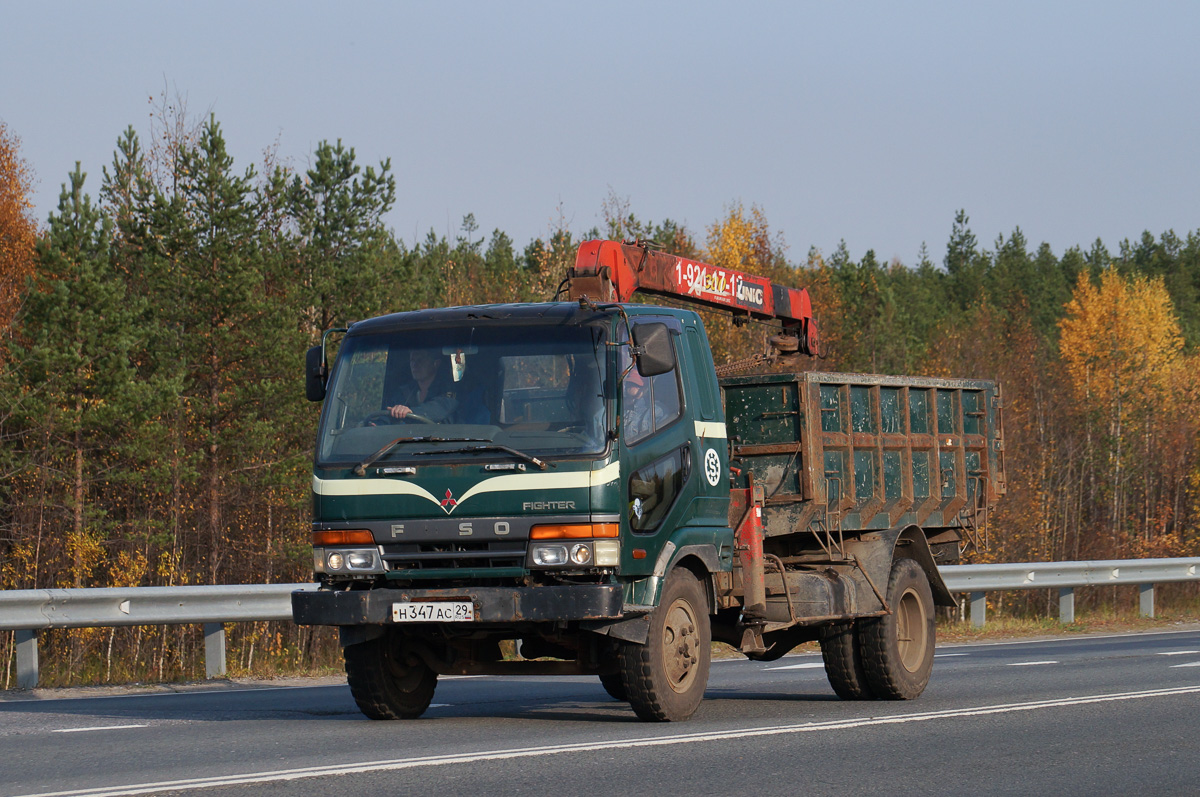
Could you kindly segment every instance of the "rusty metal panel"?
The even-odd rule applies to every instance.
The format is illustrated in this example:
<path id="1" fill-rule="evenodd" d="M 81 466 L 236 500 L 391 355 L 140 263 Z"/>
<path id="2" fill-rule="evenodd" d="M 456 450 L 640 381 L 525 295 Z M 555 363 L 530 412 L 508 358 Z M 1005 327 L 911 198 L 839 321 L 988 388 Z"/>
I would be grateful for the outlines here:
<path id="1" fill-rule="evenodd" d="M 1003 452 L 999 387 L 992 381 L 810 372 L 806 373 L 741 375 L 722 379 L 733 465 L 766 489 L 763 524 L 766 537 L 815 533 L 850 534 L 914 524 L 929 528 L 975 528 L 1004 491 Z"/>

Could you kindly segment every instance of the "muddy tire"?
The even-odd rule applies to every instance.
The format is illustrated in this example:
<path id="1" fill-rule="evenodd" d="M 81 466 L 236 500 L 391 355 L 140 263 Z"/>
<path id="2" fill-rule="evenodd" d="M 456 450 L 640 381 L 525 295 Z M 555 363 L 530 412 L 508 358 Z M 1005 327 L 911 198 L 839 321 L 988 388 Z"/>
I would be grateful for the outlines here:
<path id="1" fill-rule="evenodd" d="M 431 703 L 438 675 L 414 654 L 405 652 L 400 635 L 387 632 L 384 636 L 344 648 L 343 652 L 348 682 L 356 704 L 368 718 L 379 720 L 415 719 L 423 714 Z"/>
<path id="2" fill-rule="evenodd" d="M 709 674 L 711 651 L 711 630 L 707 602 L 700 581 L 689 571 L 678 567 L 669 574 L 663 588 L 659 605 L 650 616 L 650 629 L 646 645 L 622 643 L 619 650 L 620 674 L 632 708 L 641 720 L 662 722 L 686 720 L 696 711 L 703 697 Z"/>
<path id="3" fill-rule="evenodd" d="M 603 674 L 599 676 L 600 683 L 608 694 L 615 700 L 623 702 L 628 702 L 629 698 L 623 682 L 620 673 L 611 673 L 609 674 Z"/>
<path id="4" fill-rule="evenodd" d="M 836 694 L 843 700 L 869 700 L 875 697 L 869 685 L 863 662 L 861 645 L 857 637 L 855 623 L 847 622 L 829 626 L 821 631 L 820 644 L 825 671 L 829 682 Z"/>
<path id="5" fill-rule="evenodd" d="M 858 638 L 862 649 L 863 665 L 869 687 L 877 698 L 892 700 L 914 699 L 922 693 L 928 683 L 932 669 L 935 643 L 934 605 L 930 585 L 923 569 L 914 560 L 901 558 L 893 562 L 886 596 L 892 613 L 883 617 L 858 621 Z"/>

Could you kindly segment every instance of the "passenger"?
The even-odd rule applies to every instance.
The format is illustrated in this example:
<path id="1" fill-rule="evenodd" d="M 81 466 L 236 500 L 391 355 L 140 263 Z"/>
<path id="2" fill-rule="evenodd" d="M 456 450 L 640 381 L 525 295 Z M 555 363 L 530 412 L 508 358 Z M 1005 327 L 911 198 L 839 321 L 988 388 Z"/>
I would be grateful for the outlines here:
<path id="1" fill-rule="evenodd" d="M 386 408 L 393 419 L 402 420 L 411 415 L 416 416 L 413 420 L 423 420 L 435 423 L 447 422 L 458 406 L 453 382 L 441 372 L 441 361 L 435 349 L 417 349 L 410 353 L 409 366 L 413 381 L 403 384 L 400 389 L 397 403 Z"/>
<path id="2" fill-rule="evenodd" d="M 634 367 L 626 376 L 623 386 L 623 420 L 625 440 L 630 443 L 637 442 L 662 428 L 680 415 L 681 409 L 674 375 L 669 373 L 647 378 L 641 376 Z"/>
<path id="3" fill-rule="evenodd" d="M 651 401 L 651 392 L 648 380 L 640 375 L 634 367 L 626 376 L 623 388 L 623 422 L 625 439 L 630 442 L 642 439 L 651 433 L 655 427 L 655 408 Z"/>

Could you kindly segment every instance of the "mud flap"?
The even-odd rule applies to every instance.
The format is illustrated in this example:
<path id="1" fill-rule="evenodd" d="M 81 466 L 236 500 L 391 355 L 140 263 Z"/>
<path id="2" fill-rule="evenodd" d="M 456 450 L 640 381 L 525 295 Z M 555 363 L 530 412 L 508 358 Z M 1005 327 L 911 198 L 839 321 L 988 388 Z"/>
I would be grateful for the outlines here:
<path id="1" fill-rule="evenodd" d="M 650 625 L 650 618 L 648 613 L 640 616 L 614 621 L 582 621 L 579 627 L 594 633 L 637 644 L 646 644 Z"/>
<path id="2" fill-rule="evenodd" d="M 955 607 L 957 603 L 953 595 L 948 589 L 938 569 L 924 532 L 916 526 L 904 529 L 896 540 L 893 558 L 903 555 L 916 561 L 925 573 L 930 585 L 935 605 L 947 607 Z"/>
<path id="3" fill-rule="evenodd" d="M 930 585 L 935 604 L 954 607 L 957 603 L 947 588 L 938 570 L 924 531 L 915 525 L 867 534 L 857 540 L 846 542 L 847 551 L 855 556 L 862 570 L 869 578 L 876 593 L 886 589 L 893 561 L 898 558 L 908 558 L 916 561 L 925 573 Z"/>

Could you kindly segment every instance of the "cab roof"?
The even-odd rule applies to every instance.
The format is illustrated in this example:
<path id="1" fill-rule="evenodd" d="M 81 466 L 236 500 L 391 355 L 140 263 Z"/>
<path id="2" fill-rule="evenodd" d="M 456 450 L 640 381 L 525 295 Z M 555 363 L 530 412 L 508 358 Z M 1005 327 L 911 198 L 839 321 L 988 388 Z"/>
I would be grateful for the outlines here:
<path id="1" fill-rule="evenodd" d="M 502 324 L 516 322 L 522 323 L 571 326 L 593 322 L 615 315 L 612 311 L 593 309 L 581 306 L 579 302 L 540 302 L 495 304 L 423 309 L 394 313 L 368 319 L 351 324 L 347 334 L 352 336 L 390 332 L 404 328 Z M 622 304 L 622 308 L 631 316 L 651 314 L 681 317 L 695 315 L 691 310 L 650 305 Z"/>

